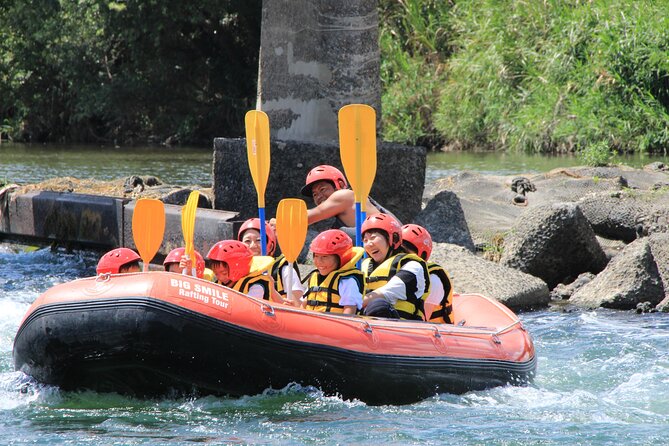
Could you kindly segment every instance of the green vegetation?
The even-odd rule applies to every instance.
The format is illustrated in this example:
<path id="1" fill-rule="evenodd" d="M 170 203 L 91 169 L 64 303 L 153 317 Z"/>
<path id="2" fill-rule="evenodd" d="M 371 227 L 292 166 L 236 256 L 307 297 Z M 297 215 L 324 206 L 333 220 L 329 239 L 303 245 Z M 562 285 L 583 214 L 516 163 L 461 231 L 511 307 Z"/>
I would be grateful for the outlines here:
<path id="1" fill-rule="evenodd" d="M 485 241 L 483 247 L 483 258 L 495 262 L 499 262 L 503 254 L 504 250 L 504 242 L 507 232 L 488 232 L 484 234 Z"/>
<path id="2" fill-rule="evenodd" d="M 194 2 L 175 0 L 38 0 L 27 2 L 19 0 L 3 0 L 0 4 L 0 121 L 4 121 L 3 132 L 10 131 L 14 139 L 38 141 L 124 142 L 173 139 L 186 143 L 210 143 L 214 136 L 237 136 L 242 133 L 244 112 L 254 104 L 260 30 L 260 0 L 205 0 Z"/>
<path id="3" fill-rule="evenodd" d="M 600 164 L 608 161 L 612 152 L 636 151 L 665 152 L 669 143 L 669 22 L 664 1 L 582 0 L 509 1 L 487 0 L 456 1 L 381 0 L 383 22 L 381 32 L 384 130 L 386 138 L 413 143 L 428 140 L 433 147 L 502 149 L 535 152 L 560 151 L 580 151 L 588 163 Z"/>
<path id="4" fill-rule="evenodd" d="M 669 142 L 669 20 L 665 2 L 614 0 L 379 0 L 384 139 L 433 148 L 475 148 L 532 152 L 579 151 L 586 162 L 596 165 L 611 162 L 614 152 L 665 152 Z M 261 11 L 261 0 L 204 0 L 190 3 L 177 0 L 4 0 L 0 5 L 0 132 L 5 139 L 41 141 L 120 142 L 174 141 L 209 144 L 214 136 L 237 136 L 243 133 L 243 115 L 255 102 Z"/>

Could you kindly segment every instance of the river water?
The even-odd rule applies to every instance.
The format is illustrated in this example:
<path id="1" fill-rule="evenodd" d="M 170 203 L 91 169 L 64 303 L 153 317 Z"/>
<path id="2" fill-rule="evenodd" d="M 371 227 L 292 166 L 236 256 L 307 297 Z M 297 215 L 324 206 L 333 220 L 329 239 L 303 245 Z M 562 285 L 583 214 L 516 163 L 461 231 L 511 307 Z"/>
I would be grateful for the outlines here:
<path id="1" fill-rule="evenodd" d="M 71 253 L 27 249 L 0 244 L 0 445 L 44 444 L 99 444 L 138 445 L 236 444 L 321 445 L 331 444 L 574 445 L 669 445 L 669 316 L 665 314 L 642 314 L 606 310 L 565 312 L 553 309 L 521 314 L 521 319 L 533 336 L 538 356 L 538 373 L 533 385 L 526 387 L 504 387 L 461 395 L 438 395 L 413 405 L 370 407 L 361 402 L 323 396 L 317 389 L 292 386 L 242 398 L 188 397 L 145 400 L 91 392 L 62 392 L 58 388 L 40 385 L 12 368 L 12 341 L 26 309 L 39 294 L 55 284 L 94 274 L 97 258 L 92 253 Z M 452 159 L 434 170 L 459 169 Z M 211 168 L 205 165 L 200 172 L 204 177 Z M 180 184 L 202 183 L 198 181 L 184 181 Z M 506 173 L 501 166 L 495 173 Z M 12 174 L 14 181 L 23 181 Z"/>
<path id="2" fill-rule="evenodd" d="M 168 184 L 210 186 L 212 181 L 212 149 L 191 147 L 107 147 L 60 145 L 31 145 L 3 143 L 0 147 L 0 182 L 35 183 L 56 177 L 71 176 L 82 179 L 91 178 L 110 180 L 136 175 L 142 176 L 155 175 Z M 507 175 L 528 174 L 548 171 L 555 168 L 581 165 L 579 158 L 573 155 L 552 156 L 537 154 L 494 152 L 442 152 L 428 154 L 426 178 L 428 182 L 457 173 L 462 170 L 470 170 L 487 174 Z M 616 157 L 614 161 L 638 168 L 655 160 L 669 165 L 669 157 L 634 154 Z"/>

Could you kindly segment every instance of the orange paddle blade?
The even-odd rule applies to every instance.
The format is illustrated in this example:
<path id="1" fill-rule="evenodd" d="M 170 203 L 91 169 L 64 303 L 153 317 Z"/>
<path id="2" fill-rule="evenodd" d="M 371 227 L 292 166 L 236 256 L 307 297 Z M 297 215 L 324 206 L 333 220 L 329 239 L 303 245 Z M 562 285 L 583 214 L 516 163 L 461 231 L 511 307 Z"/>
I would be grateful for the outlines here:
<path id="1" fill-rule="evenodd" d="M 194 231 L 196 211 L 199 198 L 199 191 L 192 191 L 189 196 L 186 205 L 182 207 L 182 220 L 181 218 L 183 236 L 185 244 L 185 252 L 190 259 L 194 259 Z"/>
<path id="2" fill-rule="evenodd" d="M 137 201 L 134 209 L 132 219 L 132 232 L 134 240 L 144 265 L 144 271 L 148 271 L 148 267 L 151 261 L 155 256 L 162 243 L 165 229 L 165 219 L 164 204 L 160 200 L 152 199 L 141 199 Z"/>
<path id="3" fill-rule="evenodd" d="M 270 168 L 270 152 L 269 129 L 269 122 L 267 114 L 258 110 L 251 110 L 246 113 L 245 117 L 245 121 L 247 148 L 247 154 L 249 166 L 258 197 L 258 208 L 265 208 L 265 194 Z"/>
<path id="4" fill-rule="evenodd" d="M 339 123 L 340 155 L 347 179 L 350 183 L 355 195 L 355 201 L 360 203 L 364 212 L 366 204 L 376 173 L 377 162 L 376 151 L 376 113 L 372 107 L 362 104 L 351 104 L 341 108 L 338 115 Z"/>
<path id="5" fill-rule="evenodd" d="M 300 199 L 284 199 L 279 202 L 276 217 L 276 235 L 282 252 L 289 263 L 295 262 L 301 251 L 306 239 L 308 224 L 306 203 Z"/>

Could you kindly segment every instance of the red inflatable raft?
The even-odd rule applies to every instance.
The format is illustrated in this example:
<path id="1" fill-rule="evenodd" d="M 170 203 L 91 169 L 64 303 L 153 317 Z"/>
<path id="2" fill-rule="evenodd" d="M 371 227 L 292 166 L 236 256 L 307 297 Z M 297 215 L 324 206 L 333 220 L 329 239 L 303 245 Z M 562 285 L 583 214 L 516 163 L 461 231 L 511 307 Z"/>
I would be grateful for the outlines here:
<path id="1" fill-rule="evenodd" d="M 455 325 L 333 315 L 302 310 L 255 299 L 215 284 L 191 277 L 165 272 L 151 272 L 82 279 L 53 287 L 40 296 L 29 309 L 16 335 L 13 352 L 15 367 L 41 382 L 56 385 L 66 390 L 89 389 L 145 396 L 164 395 L 172 391 L 236 396 L 259 393 L 268 388 L 281 388 L 292 382 L 315 386 L 330 394 L 359 399 L 370 404 L 400 404 L 414 402 L 441 392 L 458 393 L 509 384 L 522 385 L 532 381 L 536 368 L 536 359 L 531 338 L 515 315 L 500 303 L 477 294 L 454 296 Z"/>

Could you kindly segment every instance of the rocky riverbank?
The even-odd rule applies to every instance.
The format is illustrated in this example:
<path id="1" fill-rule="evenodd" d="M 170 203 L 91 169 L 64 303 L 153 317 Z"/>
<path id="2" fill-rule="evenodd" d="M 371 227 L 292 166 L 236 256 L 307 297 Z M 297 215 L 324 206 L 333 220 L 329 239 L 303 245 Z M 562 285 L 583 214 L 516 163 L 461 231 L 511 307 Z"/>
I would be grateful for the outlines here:
<path id="1" fill-rule="evenodd" d="M 425 207 L 415 220 L 426 226 L 438 241 L 433 252 L 433 259 L 441 263 L 451 272 L 456 290 L 462 292 L 479 292 L 494 296 L 515 309 L 534 308 L 556 302 L 588 308 L 602 307 L 638 311 L 669 311 L 669 173 L 666 166 L 656 162 L 640 170 L 622 166 L 594 168 L 582 167 L 554 170 L 547 173 L 526 176 L 521 180 L 535 191 L 520 194 L 511 187 L 520 182 L 518 177 L 485 176 L 469 172 L 438 180 L 426 187 Z"/>

